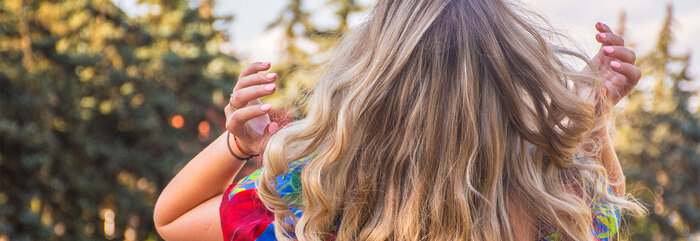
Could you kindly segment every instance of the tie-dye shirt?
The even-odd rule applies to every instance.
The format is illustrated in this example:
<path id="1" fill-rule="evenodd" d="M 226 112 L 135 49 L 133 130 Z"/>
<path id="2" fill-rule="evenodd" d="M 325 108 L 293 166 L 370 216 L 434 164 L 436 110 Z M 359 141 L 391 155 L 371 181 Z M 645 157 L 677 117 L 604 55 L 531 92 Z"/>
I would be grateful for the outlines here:
<path id="1" fill-rule="evenodd" d="M 274 233 L 274 216 L 264 205 L 258 197 L 255 183 L 263 169 L 259 169 L 235 184 L 230 185 L 224 194 L 220 208 L 221 222 L 224 240 L 229 241 L 268 241 L 277 240 Z M 315 153 L 302 159 L 289 164 L 289 172 L 276 178 L 276 189 L 281 197 L 290 204 L 290 209 L 299 219 L 303 213 L 303 203 L 300 197 L 302 188 L 300 178 L 301 170 L 306 162 L 314 158 Z M 591 207 L 593 222 L 591 231 L 596 238 L 601 241 L 613 240 L 620 223 L 619 209 L 602 200 Z M 550 241 L 561 240 L 558 234 L 554 233 L 538 238 L 542 241 Z"/>

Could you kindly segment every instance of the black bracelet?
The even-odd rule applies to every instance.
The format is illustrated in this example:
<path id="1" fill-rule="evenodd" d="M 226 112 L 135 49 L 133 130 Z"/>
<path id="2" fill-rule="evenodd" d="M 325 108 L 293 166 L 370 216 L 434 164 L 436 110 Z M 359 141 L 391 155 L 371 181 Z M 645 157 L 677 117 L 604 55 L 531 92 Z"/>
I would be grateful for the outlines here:
<path id="1" fill-rule="evenodd" d="M 233 134 L 227 131 L 227 147 L 231 155 L 237 159 L 243 161 L 248 161 L 253 158 L 251 157 L 253 156 L 246 157 L 248 158 L 243 158 L 235 154 L 231 147 L 230 142 L 230 136 Z"/>

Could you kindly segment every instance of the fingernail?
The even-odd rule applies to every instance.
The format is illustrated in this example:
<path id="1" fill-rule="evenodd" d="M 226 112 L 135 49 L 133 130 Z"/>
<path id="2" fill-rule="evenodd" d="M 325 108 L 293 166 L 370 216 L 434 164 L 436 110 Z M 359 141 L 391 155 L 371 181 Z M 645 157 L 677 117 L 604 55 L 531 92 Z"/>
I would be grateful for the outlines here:
<path id="1" fill-rule="evenodd" d="M 619 62 L 615 61 L 611 61 L 610 64 L 613 68 L 618 69 L 622 66 L 621 65 Z"/>
<path id="2" fill-rule="evenodd" d="M 260 106 L 260 110 L 266 112 L 270 110 L 271 108 L 271 104 L 264 104 Z"/>
<path id="3" fill-rule="evenodd" d="M 278 127 L 277 123 L 274 123 L 274 122 L 269 125 L 269 133 L 272 134 L 276 133 L 278 131 Z"/>
<path id="4" fill-rule="evenodd" d="M 614 48 L 609 46 L 604 46 L 603 49 L 607 54 L 611 54 L 614 53 Z"/>
<path id="5" fill-rule="evenodd" d="M 276 87 L 275 84 L 268 84 L 270 85 L 266 85 L 264 88 L 264 90 L 269 91 L 273 91 L 275 88 Z"/>
<path id="6" fill-rule="evenodd" d="M 599 26 L 603 26 L 604 24 L 601 22 L 597 22 L 598 27 Z"/>
<path id="7" fill-rule="evenodd" d="M 262 65 L 265 66 L 269 66 L 270 64 L 270 62 L 262 62 Z"/>
<path id="8" fill-rule="evenodd" d="M 602 33 L 598 33 L 597 36 L 602 39 L 606 39 L 606 35 Z"/>
<path id="9" fill-rule="evenodd" d="M 264 76 L 269 79 L 273 79 L 277 76 L 276 73 L 269 73 Z"/>

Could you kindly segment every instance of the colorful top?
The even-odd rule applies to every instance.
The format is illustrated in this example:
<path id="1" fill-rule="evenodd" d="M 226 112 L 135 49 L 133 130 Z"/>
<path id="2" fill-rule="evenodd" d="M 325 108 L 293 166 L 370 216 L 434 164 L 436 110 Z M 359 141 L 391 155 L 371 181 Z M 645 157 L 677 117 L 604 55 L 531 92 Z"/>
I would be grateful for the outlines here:
<path id="1" fill-rule="evenodd" d="M 224 241 L 268 241 L 277 240 L 274 233 L 274 216 L 264 205 L 258 197 L 255 183 L 263 169 L 259 169 L 237 183 L 230 185 L 224 194 L 220 208 L 220 214 Z M 303 204 L 300 197 L 302 188 L 300 178 L 301 170 L 308 161 L 315 157 L 315 153 L 302 159 L 289 164 L 289 172 L 276 178 L 276 190 L 282 198 L 290 204 L 290 209 L 298 219 L 303 215 Z M 591 231 L 596 238 L 601 241 L 612 241 L 620 224 L 619 209 L 602 200 L 591 207 L 592 211 L 593 223 Z M 554 233 L 539 238 L 540 241 L 553 241 L 562 239 Z"/>

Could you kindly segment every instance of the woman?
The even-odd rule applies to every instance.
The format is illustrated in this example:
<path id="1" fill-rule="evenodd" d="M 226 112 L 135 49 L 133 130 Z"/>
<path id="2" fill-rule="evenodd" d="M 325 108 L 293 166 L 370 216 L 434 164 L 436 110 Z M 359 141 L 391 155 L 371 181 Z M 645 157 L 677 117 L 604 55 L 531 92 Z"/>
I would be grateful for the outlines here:
<path id="1" fill-rule="evenodd" d="M 280 128 L 269 120 L 270 105 L 261 103 L 258 98 L 275 93 L 275 73 L 259 73 L 270 68 L 270 63 L 255 63 L 243 70 L 225 110 L 228 130 L 186 165 L 163 191 L 156 206 L 154 219 L 158 232 L 167 240 L 473 240 L 609 240 L 617 234 L 620 210 L 642 211 L 640 206 L 626 198 L 623 174 L 607 133 L 605 117 L 611 108 L 635 86 L 641 71 L 634 66 L 635 53 L 624 47 L 623 40 L 602 23 L 596 24 L 601 49 L 582 72 L 572 70 L 561 58 L 582 55 L 551 45 L 553 33 L 524 17 L 537 15 L 516 8 L 503 0 L 378 0 L 365 23 L 343 38 L 308 101 L 308 117 Z M 263 168 L 235 185 L 228 185 L 246 159 L 262 152 Z"/>

